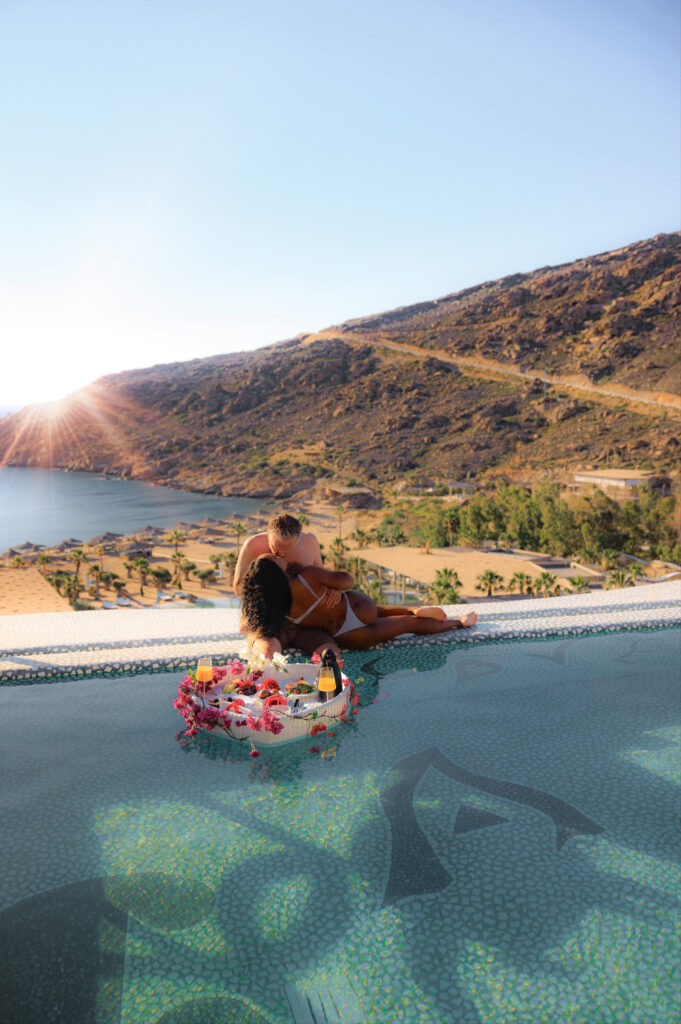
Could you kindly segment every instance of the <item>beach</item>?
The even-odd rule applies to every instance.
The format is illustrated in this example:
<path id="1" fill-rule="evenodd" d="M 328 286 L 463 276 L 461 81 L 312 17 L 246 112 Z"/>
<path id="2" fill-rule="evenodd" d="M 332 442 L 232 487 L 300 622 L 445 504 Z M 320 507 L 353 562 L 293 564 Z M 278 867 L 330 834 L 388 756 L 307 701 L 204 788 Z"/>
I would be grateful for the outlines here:
<path id="1" fill-rule="evenodd" d="M 134 558 L 124 552 L 132 547 L 151 552 L 147 557 L 150 569 L 165 567 L 174 572 L 172 560 L 176 548 L 169 531 L 159 531 L 158 536 L 148 537 L 141 533 L 116 538 L 115 545 L 81 545 L 87 557 L 78 570 L 84 587 L 80 597 L 95 609 L 116 602 L 116 591 L 100 586 L 97 598 L 86 592 L 86 584 L 93 585 L 92 567 L 98 566 L 105 572 L 115 573 L 125 584 L 122 594 L 135 608 L 172 607 L 194 601 L 204 601 L 227 605 L 234 596 L 229 569 L 216 570 L 214 581 L 203 585 L 194 574 L 182 575 L 180 587 L 169 584 L 164 586 L 161 598 L 151 577 L 141 586 L 136 571 L 130 573 L 125 564 Z M 478 575 L 490 568 L 506 579 L 519 571 L 536 578 L 542 570 L 535 562 L 515 555 L 474 549 L 429 549 L 405 545 L 356 548 L 349 538 L 358 529 L 368 532 L 380 521 L 384 512 L 371 510 L 348 510 L 342 516 L 342 535 L 348 548 L 347 556 L 351 571 L 357 559 L 386 570 L 384 577 L 388 586 L 397 574 L 426 586 L 434 581 L 439 570 L 454 569 L 461 581 L 461 595 L 466 598 L 482 596 L 476 585 Z M 50 561 L 41 568 L 35 563 L 36 555 L 26 554 L 26 566 L 0 565 L 0 615 L 68 611 L 72 610 L 69 601 L 49 584 L 45 576 L 60 571 L 73 573 L 75 567 L 67 551 L 45 548 Z M 197 571 L 213 568 L 211 557 L 238 552 L 237 539 L 229 525 L 207 522 L 193 524 L 178 547 L 187 561 L 195 564 Z M 336 505 L 310 499 L 294 510 L 308 519 L 305 529 L 313 531 L 326 552 L 340 532 Z M 268 514 L 262 513 L 241 518 L 250 534 L 266 528 Z M 399 578 L 394 588 L 398 593 L 402 584 Z"/>

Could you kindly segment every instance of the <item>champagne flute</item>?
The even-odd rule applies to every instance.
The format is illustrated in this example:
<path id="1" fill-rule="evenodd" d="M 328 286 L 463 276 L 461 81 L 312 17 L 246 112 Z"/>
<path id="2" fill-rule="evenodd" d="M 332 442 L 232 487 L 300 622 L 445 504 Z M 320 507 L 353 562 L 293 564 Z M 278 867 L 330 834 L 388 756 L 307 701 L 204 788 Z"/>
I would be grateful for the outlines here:
<path id="1" fill-rule="evenodd" d="M 209 656 L 203 656 L 198 659 L 196 674 L 197 683 L 203 684 L 212 683 L 213 677 L 213 673 L 212 658 Z M 208 687 L 204 685 L 203 690 L 207 689 Z"/>

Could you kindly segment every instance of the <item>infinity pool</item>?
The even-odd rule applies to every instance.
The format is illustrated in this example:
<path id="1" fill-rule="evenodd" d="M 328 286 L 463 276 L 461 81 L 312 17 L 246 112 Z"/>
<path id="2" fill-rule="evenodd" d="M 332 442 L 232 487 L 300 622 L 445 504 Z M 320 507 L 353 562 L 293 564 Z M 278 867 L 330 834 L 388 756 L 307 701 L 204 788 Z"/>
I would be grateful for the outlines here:
<path id="1" fill-rule="evenodd" d="M 455 1024 L 673 1022 L 680 1016 L 679 772 L 681 629 L 666 630 L 459 648 L 403 647 L 347 656 L 345 671 L 359 682 L 363 706 L 357 719 L 311 752 L 307 740 L 251 758 L 243 747 L 209 734 L 185 743 L 174 738 L 182 723 L 171 705 L 181 673 L 0 687 L 1 778 L 0 985 L 3 1024 L 158 1024 L 299 1024 L 325 1021 Z"/>

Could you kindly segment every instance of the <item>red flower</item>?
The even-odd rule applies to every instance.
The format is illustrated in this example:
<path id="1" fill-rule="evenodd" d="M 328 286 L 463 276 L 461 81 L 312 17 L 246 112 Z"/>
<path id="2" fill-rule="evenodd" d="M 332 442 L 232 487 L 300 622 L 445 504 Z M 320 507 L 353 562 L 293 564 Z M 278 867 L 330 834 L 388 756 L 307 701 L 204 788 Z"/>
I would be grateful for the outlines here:
<path id="1" fill-rule="evenodd" d="M 260 756 L 259 752 L 255 749 L 253 749 L 250 753 L 249 757 L 256 758 Z"/>
<path id="2" fill-rule="evenodd" d="M 312 753 L 316 753 L 320 752 L 321 748 L 320 746 L 316 746 L 314 747 L 310 747 L 309 750 Z"/>

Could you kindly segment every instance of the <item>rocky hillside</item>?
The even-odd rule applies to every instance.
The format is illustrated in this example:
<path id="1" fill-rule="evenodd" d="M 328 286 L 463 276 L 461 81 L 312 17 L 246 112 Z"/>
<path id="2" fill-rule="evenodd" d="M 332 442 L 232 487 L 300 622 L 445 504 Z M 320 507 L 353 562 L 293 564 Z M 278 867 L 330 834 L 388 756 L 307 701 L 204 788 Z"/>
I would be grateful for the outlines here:
<path id="1" fill-rule="evenodd" d="M 429 333 L 437 336 L 437 346 L 457 354 L 476 352 L 517 367 L 581 373 L 602 381 L 606 362 L 613 380 L 672 392 L 679 378 L 678 312 L 681 304 L 680 237 L 661 236 L 613 254 L 489 284 L 447 298 L 340 326 L 338 338 L 298 338 L 254 352 L 153 367 L 105 377 L 51 408 L 30 407 L 0 420 L 0 459 L 5 464 L 89 470 L 139 478 L 184 488 L 228 494 L 289 496 L 322 480 L 380 486 L 411 475 L 450 480 L 470 475 L 567 478 L 578 465 L 636 466 L 669 471 L 679 464 L 681 415 L 620 402 L 586 398 L 574 391 L 545 390 L 540 382 L 460 373 L 455 366 L 425 356 L 399 353 L 376 343 L 381 338 L 427 347 Z"/>
<path id="2" fill-rule="evenodd" d="M 436 300 L 345 323 L 340 330 L 370 336 L 380 335 L 404 343 L 441 349 L 458 356 L 479 356 L 533 372 L 581 376 L 584 381 L 620 383 L 634 388 L 681 394 L 681 233 L 663 235 L 611 252 L 486 283 Z"/>

